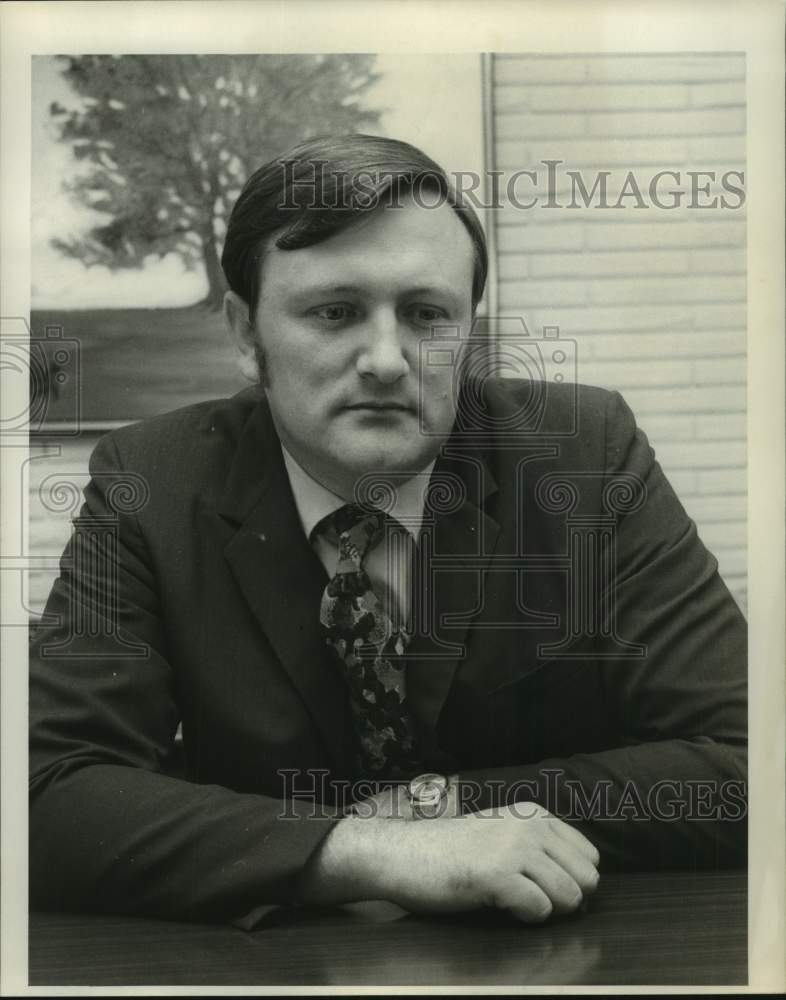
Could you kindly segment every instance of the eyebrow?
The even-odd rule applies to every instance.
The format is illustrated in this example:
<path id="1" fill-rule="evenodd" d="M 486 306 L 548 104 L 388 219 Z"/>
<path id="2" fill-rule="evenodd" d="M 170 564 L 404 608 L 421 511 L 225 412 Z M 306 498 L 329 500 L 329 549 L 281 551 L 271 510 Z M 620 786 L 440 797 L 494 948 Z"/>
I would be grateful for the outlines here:
<path id="1" fill-rule="evenodd" d="M 367 293 L 368 289 L 360 285 L 342 284 L 335 285 L 327 283 L 307 286 L 293 289 L 291 297 L 296 300 L 311 298 L 315 296 L 350 295 L 362 295 Z M 402 297 L 413 298 L 420 296 L 434 296 L 446 299 L 456 305 L 460 304 L 461 296 L 449 286 L 431 285 L 425 285 L 404 289 Z"/>

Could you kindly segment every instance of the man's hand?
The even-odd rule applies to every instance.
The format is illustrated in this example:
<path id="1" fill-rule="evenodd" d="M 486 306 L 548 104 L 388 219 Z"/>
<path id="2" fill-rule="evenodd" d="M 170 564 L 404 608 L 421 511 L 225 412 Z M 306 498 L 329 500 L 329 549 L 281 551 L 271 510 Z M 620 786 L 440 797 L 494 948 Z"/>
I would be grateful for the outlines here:
<path id="1" fill-rule="evenodd" d="M 366 899 L 386 899 L 414 912 L 450 912 L 495 906 L 526 922 L 540 922 L 552 914 L 570 913 L 598 886 L 598 851 L 583 835 L 532 802 L 503 808 L 487 810 L 458 819 L 448 818 L 403 822 L 377 818 L 350 817 L 338 823 L 304 871 L 302 887 L 304 902 L 324 905 Z"/>

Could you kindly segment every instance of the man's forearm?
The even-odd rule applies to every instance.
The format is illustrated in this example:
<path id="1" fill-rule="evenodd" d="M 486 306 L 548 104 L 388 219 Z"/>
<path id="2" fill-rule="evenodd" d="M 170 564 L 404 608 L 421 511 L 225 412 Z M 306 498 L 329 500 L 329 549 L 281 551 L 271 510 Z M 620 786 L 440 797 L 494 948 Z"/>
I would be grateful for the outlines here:
<path id="1" fill-rule="evenodd" d="M 231 920 L 260 903 L 285 904 L 297 901 L 297 882 L 304 863 L 340 818 L 339 810 L 322 805 L 315 816 L 312 802 L 285 802 L 259 795 L 242 794 L 216 785 L 197 784 L 132 767 L 104 764 L 88 764 L 37 777 L 33 784 L 30 809 L 31 906 L 48 909 L 78 908 L 191 920 Z"/>

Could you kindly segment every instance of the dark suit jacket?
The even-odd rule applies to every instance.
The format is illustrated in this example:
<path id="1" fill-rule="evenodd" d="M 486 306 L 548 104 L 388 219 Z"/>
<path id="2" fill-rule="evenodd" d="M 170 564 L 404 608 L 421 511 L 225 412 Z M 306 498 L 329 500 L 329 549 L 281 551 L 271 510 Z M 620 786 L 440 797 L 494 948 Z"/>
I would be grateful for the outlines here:
<path id="1" fill-rule="evenodd" d="M 291 902 L 302 865 L 342 813 L 336 782 L 352 779 L 352 736 L 343 683 L 325 657 L 316 615 L 327 574 L 302 532 L 267 404 L 255 389 L 230 399 L 200 404 L 107 434 L 94 450 L 85 502 L 31 651 L 31 902 L 41 907 L 87 907 L 199 919 L 232 918 L 260 903 Z M 551 386 L 529 434 L 502 432 L 532 393 L 528 382 L 490 384 L 460 424 L 434 469 L 438 490 L 421 538 L 422 620 L 408 669 L 408 691 L 432 767 L 456 770 L 472 786 L 472 809 L 517 799 L 535 799 L 585 830 L 601 851 L 601 867 L 728 866 L 745 858 L 746 633 L 744 621 L 620 395 L 598 389 Z M 186 777 L 171 774 L 172 739 L 182 721 Z M 323 804 L 291 794 L 307 792 L 310 780 Z"/>

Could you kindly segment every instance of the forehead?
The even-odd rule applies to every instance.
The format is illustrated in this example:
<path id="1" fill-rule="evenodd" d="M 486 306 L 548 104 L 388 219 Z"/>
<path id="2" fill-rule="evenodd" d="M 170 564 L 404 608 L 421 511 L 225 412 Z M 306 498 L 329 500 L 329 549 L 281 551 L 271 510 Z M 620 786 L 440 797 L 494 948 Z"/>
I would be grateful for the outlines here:
<path id="1" fill-rule="evenodd" d="M 369 214 L 323 242 L 296 250 L 279 250 L 273 236 L 263 257 L 261 290 L 263 296 L 304 289 L 310 284 L 360 287 L 375 290 L 405 290 L 407 286 L 439 284 L 450 287 L 454 292 L 471 297 L 474 266 L 474 248 L 468 232 L 451 206 L 445 202 L 431 209 L 408 198 Z"/>

